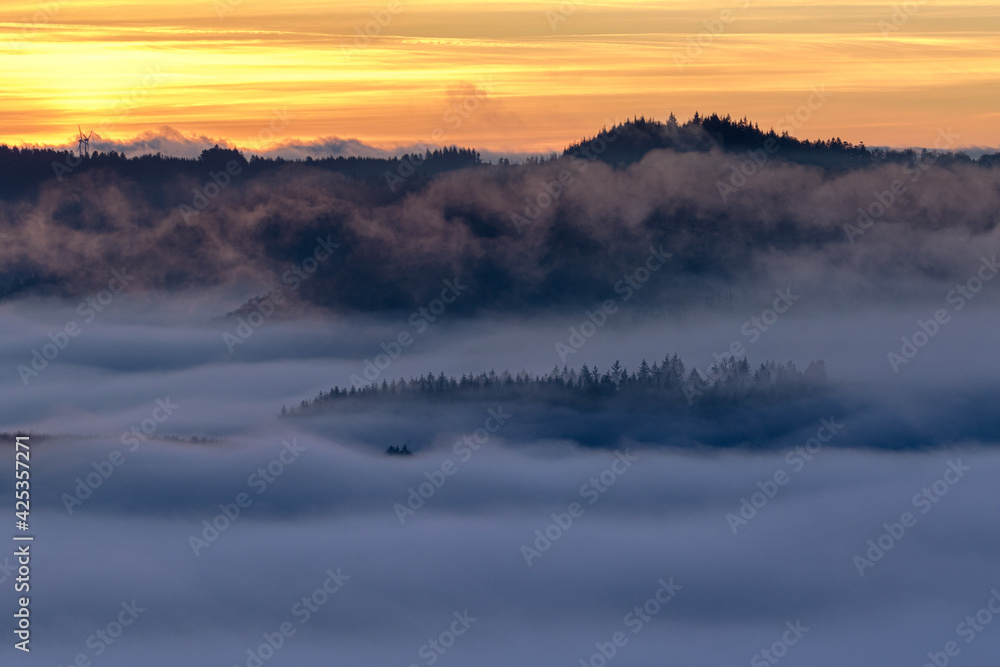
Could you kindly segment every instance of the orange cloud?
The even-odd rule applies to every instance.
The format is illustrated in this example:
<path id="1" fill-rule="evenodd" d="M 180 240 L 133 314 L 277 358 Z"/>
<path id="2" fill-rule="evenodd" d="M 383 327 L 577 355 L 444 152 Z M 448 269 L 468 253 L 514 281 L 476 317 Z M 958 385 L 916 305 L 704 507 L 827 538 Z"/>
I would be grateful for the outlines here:
<path id="1" fill-rule="evenodd" d="M 940 127 L 951 127 L 970 145 L 1000 145 L 1000 7 L 988 2 L 913 2 L 893 8 L 880 2 L 767 3 L 737 0 L 708 5 L 698 2 L 436 2 L 413 0 L 331 3 L 309 0 L 264 3 L 257 0 L 168 0 L 143 5 L 119 0 L 14 0 L 0 5 L 0 50 L 4 58 L 0 112 L 1 142 L 63 144 L 72 139 L 77 124 L 102 128 L 102 136 L 128 138 L 165 124 L 182 132 L 224 137 L 263 150 L 269 143 L 326 136 L 352 137 L 380 147 L 433 141 L 434 132 L 444 130 L 443 142 L 516 152 L 558 149 L 609 121 L 642 114 L 663 118 L 671 109 L 682 119 L 697 110 L 746 115 L 766 127 L 807 102 L 812 88 L 825 87 L 831 99 L 795 132 L 802 137 L 840 137 L 873 145 L 927 145 Z M 281 107 L 294 117 L 278 137 L 262 131 Z M 455 103 L 470 95 L 480 103 L 455 125 Z M 480 97 L 477 92 L 488 79 L 490 90 Z"/>

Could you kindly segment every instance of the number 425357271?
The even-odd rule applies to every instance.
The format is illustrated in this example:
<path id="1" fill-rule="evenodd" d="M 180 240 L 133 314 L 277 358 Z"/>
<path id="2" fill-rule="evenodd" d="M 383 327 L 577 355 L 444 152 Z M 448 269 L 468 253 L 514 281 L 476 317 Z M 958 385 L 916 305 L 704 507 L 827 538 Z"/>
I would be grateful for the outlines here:
<path id="1" fill-rule="evenodd" d="M 27 522 L 30 509 L 30 449 L 28 443 L 22 442 L 19 437 L 16 443 L 15 466 L 16 488 L 16 496 L 15 515 L 19 521 Z"/>

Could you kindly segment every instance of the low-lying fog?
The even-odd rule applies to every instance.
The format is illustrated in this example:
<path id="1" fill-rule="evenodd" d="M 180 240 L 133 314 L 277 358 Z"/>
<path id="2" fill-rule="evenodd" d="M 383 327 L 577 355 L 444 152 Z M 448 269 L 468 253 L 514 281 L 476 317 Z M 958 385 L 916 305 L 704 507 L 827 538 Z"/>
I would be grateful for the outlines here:
<path id="1" fill-rule="evenodd" d="M 987 667 L 1000 646 L 988 604 L 999 610 L 997 450 L 995 318 L 985 298 L 956 312 L 943 295 L 920 305 L 832 307 L 802 297 L 763 329 L 754 324 L 774 300 L 765 293 L 720 310 L 670 314 L 635 303 L 614 313 L 580 346 L 573 346 L 570 329 L 588 320 L 585 312 L 522 319 L 441 317 L 421 331 L 405 319 L 267 319 L 231 353 L 222 334 L 235 331 L 236 321 L 211 321 L 234 306 L 220 295 L 139 300 L 122 294 L 87 323 L 73 302 L 26 300 L 0 306 L 0 431 L 32 431 L 35 639 L 30 664 L 70 665 L 82 654 L 95 665 L 393 665 L 638 665 L 805 664 L 819 666 L 923 665 L 952 642 L 953 664 Z M 556 364 L 636 367 L 674 353 L 703 372 L 736 341 L 752 362 L 825 360 L 833 398 L 828 405 L 794 401 L 769 413 L 779 435 L 762 447 L 710 447 L 691 432 L 682 448 L 613 435 L 586 449 L 563 437 L 536 437 L 517 420 L 526 405 L 375 405 L 345 417 L 282 418 L 277 413 L 336 385 L 346 386 L 403 331 L 414 340 L 376 379 L 498 370 L 546 373 Z M 895 371 L 887 358 L 943 308 L 950 317 Z M 755 418 L 743 411 L 717 417 L 712 426 L 737 434 Z M 33 350 L 65 343 L 36 375 L 30 373 Z M 385 456 L 385 445 L 420 443 L 413 457 Z M 2 460 L 2 494 L 12 498 L 11 454 Z M 492 408 L 504 424 L 477 441 Z M 80 328 L 72 338 L 57 335 L 71 321 Z M 6 608 L 13 608 L 11 585 L 3 584 Z M 0 570 L 10 583 L 13 557 Z"/>

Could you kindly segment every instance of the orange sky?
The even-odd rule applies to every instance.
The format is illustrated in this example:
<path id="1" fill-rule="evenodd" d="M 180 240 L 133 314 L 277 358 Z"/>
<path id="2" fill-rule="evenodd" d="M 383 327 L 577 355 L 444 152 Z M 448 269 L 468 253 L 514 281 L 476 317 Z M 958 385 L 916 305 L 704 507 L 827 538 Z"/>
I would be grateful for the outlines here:
<path id="1" fill-rule="evenodd" d="M 746 115 L 767 128 L 808 102 L 813 88 L 822 87 L 830 97 L 795 125 L 794 135 L 811 138 L 839 137 L 872 145 L 932 145 L 939 128 L 953 127 L 963 145 L 1000 146 L 1000 4 L 993 2 L 909 2 L 893 6 L 891 2 L 686 2 L 458 2 L 415 0 L 324 2 L 317 0 L 162 0 L 144 3 L 115 0 L 4 0 L 0 7 L 0 143 L 67 144 L 80 123 L 105 137 L 124 140 L 168 125 L 181 133 L 223 138 L 253 150 L 285 141 L 337 136 L 385 147 L 423 142 L 510 151 L 558 150 L 609 121 L 643 114 L 663 119 L 672 109 L 683 121 L 695 111 Z M 285 109 L 287 120 L 275 122 L 275 109 Z M 359 40 L 367 24 L 374 37 Z"/>

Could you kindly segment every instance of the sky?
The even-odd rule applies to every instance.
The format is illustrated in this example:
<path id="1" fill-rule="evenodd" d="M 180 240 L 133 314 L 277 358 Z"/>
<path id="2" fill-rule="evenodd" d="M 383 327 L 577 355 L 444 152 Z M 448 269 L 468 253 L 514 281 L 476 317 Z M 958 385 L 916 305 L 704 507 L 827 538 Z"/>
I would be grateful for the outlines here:
<path id="1" fill-rule="evenodd" d="M 735 154 L 705 147 L 691 131 L 693 150 L 656 149 L 616 167 L 599 159 L 615 134 L 580 158 L 459 169 L 398 183 L 293 162 L 221 169 L 211 153 L 201 164 L 5 156 L 0 181 L 0 445 L 0 497 L 14 500 L 13 433 L 31 432 L 32 650 L 23 665 L 459 666 L 650 665 L 776 664 L 764 651 L 810 667 L 942 664 L 946 646 L 955 667 L 995 667 L 1000 643 L 1000 532 L 996 316 L 1000 302 L 1000 164 L 932 155 L 827 169 L 788 154 Z M 117 0 L 4 0 L 0 5 L 0 144 L 74 147 L 78 123 L 100 148 L 196 153 L 214 141 L 266 154 L 383 154 L 425 144 L 474 146 L 490 155 L 554 151 L 625 118 L 721 112 L 812 138 L 838 137 L 870 145 L 1000 148 L 1000 6 L 983 2 L 671 3 L 184 0 L 140 3 Z M 497 406 L 471 393 L 349 399 L 308 415 L 283 412 L 335 386 L 445 373 L 546 372 L 556 366 L 633 369 L 672 353 L 703 375 L 728 354 L 799 366 L 823 359 L 830 383 L 820 391 L 675 407 L 618 397 L 560 402 L 512 397 Z M 16 560 L 10 543 L 0 549 L 0 608 L 14 609 Z M 454 444 L 489 427 L 490 410 L 509 416 L 469 458 Z M 298 600 L 320 596 L 319 609 L 304 619 Z M 410 443 L 414 456 L 385 456 L 386 447 Z M 274 651 L 267 645 L 286 624 L 292 630 Z M 638 605 L 653 617 L 635 627 Z"/>
<path id="2" fill-rule="evenodd" d="M 71 146 L 78 124 L 105 140 L 128 142 L 137 137 L 193 138 L 198 143 L 217 140 L 260 152 L 287 144 L 342 138 L 381 149 L 422 144 L 471 146 L 494 152 L 522 153 L 558 150 L 607 124 L 641 114 L 663 119 L 672 111 L 683 120 L 695 112 L 745 115 L 765 129 L 798 112 L 793 134 L 805 138 L 841 138 L 870 145 L 931 146 L 940 129 L 952 127 L 963 147 L 1000 147 L 1000 9 L 995 2 L 753 2 L 438 2 L 419 0 L 348 2 L 229 0 L 164 0 L 155 4 L 107 0 L 5 1 L 0 7 L 0 143 Z"/>

